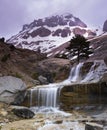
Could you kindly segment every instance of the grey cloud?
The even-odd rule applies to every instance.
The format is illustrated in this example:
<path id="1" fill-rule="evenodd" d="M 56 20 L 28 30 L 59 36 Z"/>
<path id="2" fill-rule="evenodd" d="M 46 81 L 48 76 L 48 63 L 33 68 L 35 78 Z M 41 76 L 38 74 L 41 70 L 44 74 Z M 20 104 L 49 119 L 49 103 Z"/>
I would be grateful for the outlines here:
<path id="1" fill-rule="evenodd" d="M 21 30 L 23 24 L 29 23 L 33 21 L 35 19 L 41 17 L 49 16 L 50 15 L 60 13 L 71 12 L 75 17 L 75 15 L 81 19 L 89 25 L 96 26 L 102 26 L 102 25 L 106 18 L 107 20 L 107 13 L 106 15 L 107 10 L 106 5 L 107 5 L 107 1 L 105 0 L 0 0 L 0 36 L 4 36 L 8 37 L 16 33 L 20 30 Z"/>

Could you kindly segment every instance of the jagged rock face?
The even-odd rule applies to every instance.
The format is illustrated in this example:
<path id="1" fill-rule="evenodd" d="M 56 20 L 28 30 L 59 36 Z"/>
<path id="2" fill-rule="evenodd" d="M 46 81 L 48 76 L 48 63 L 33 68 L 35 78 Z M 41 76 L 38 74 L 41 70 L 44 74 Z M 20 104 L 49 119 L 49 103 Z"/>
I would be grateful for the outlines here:
<path id="1" fill-rule="evenodd" d="M 50 30 L 43 27 L 42 27 L 38 28 L 38 29 L 33 31 L 30 35 L 33 37 L 39 36 L 42 37 L 48 36 L 52 33 L 51 32 Z"/>
<path id="2" fill-rule="evenodd" d="M 104 23 L 103 27 L 103 31 L 106 32 L 107 32 L 107 19 Z"/>
<path id="3" fill-rule="evenodd" d="M 20 48 L 27 48 L 32 50 L 36 50 L 40 49 L 41 51 L 41 52 L 45 53 L 49 52 L 54 49 L 58 47 L 64 43 L 68 41 L 76 34 L 78 34 L 83 35 L 88 37 L 94 35 L 92 36 L 96 35 L 89 29 L 88 29 L 86 24 L 78 18 L 73 16 L 72 14 L 66 14 L 62 15 L 57 15 L 49 17 L 45 17 L 44 19 L 38 19 L 33 21 L 32 23 L 24 25 L 23 26 L 22 30 L 16 35 L 11 37 L 8 41 L 8 43 L 11 43 Z"/>

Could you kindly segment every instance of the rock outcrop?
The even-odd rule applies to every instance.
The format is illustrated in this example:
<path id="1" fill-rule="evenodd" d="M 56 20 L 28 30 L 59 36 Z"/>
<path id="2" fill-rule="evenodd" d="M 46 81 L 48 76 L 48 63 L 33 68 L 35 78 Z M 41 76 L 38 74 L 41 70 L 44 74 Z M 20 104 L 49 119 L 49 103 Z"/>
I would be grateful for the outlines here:
<path id="1" fill-rule="evenodd" d="M 107 84 L 105 83 L 89 83 L 85 84 L 72 84 L 68 86 L 64 86 L 61 90 L 60 97 L 60 108 L 64 110 L 70 110 L 76 106 L 80 107 L 83 106 L 83 107 L 86 106 L 98 105 L 102 104 L 106 104 L 107 102 L 106 97 L 107 99 Z"/>
<path id="2" fill-rule="evenodd" d="M 85 129 L 86 130 L 104 130 L 104 128 L 102 124 L 94 123 L 89 123 L 91 122 L 87 123 L 86 122 Z"/>
<path id="3" fill-rule="evenodd" d="M 106 32 L 107 32 L 107 19 L 104 23 L 103 27 L 103 31 Z"/>

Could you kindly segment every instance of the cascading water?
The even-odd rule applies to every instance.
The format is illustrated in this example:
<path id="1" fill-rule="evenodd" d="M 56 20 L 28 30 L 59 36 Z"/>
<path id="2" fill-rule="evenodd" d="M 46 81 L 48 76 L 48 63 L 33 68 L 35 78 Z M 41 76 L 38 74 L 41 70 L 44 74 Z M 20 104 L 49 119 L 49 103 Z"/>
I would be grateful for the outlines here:
<path id="1" fill-rule="evenodd" d="M 58 104 L 57 101 L 58 94 L 57 93 L 58 88 L 56 87 L 51 87 L 49 88 L 40 88 L 36 91 L 38 91 L 37 99 L 38 97 L 38 106 L 41 107 L 41 106 L 44 107 L 55 107 L 53 108 L 57 107 Z"/>
<path id="2" fill-rule="evenodd" d="M 79 63 L 79 64 L 73 67 L 72 68 L 69 76 L 67 80 L 63 81 L 64 82 L 57 83 L 46 85 L 38 86 L 32 89 L 31 88 L 30 103 L 31 107 L 33 106 L 39 110 L 40 111 L 48 109 L 47 111 L 52 109 L 55 108 L 55 109 L 58 108 L 59 104 L 59 94 L 60 90 L 63 86 L 70 85 L 73 83 L 73 84 L 80 83 L 95 82 L 100 79 L 103 74 L 103 73 L 107 71 L 107 68 L 104 62 L 102 61 L 94 61 L 94 63 L 91 67 L 89 71 L 85 77 L 83 78 L 81 74 L 80 73 L 81 68 L 83 67 L 83 63 Z M 34 98 L 35 96 L 35 100 Z"/>
<path id="3" fill-rule="evenodd" d="M 30 104 L 32 108 L 33 104 L 36 104 L 36 107 L 34 107 L 38 110 L 36 111 L 48 111 L 46 110 L 51 111 L 53 109 L 58 108 L 58 104 L 59 100 L 58 102 L 59 97 L 58 99 L 59 94 L 58 91 L 58 87 L 54 85 L 55 86 L 51 85 L 53 86 L 49 85 L 43 85 L 42 87 L 40 86 L 36 87 L 32 89 L 31 88 L 31 92 L 30 97 L 31 95 L 30 99 Z M 36 97 L 35 101 L 33 98 L 35 94 L 35 99 Z M 31 103 L 32 102 L 37 102 L 35 103 Z"/>
<path id="4" fill-rule="evenodd" d="M 79 63 L 79 64 L 71 69 L 70 75 L 67 80 L 63 81 L 64 82 L 57 83 L 46 85 L 38 86 L 30 90 L 31 91 L 30 98 L 30 105 L 31 107 L 34 106 L 33 104 L 35 104 L 36 107 L 35 108 L 39 111 L 43 111 L 48 109 L 50 112 L 50 110 L 58 108 L 59 104 L 58 105 L 59 101 L 59 88 L 63 87 L 64 85 L 71 84 L 71 82 L 76 82 L 80 80 L 80 68 L 82 67 L 83 63 Z M 34 98 L 35 96 L 35 100 Z"/>
<path id="5" fill-rule="evenodd" d="M 70 80 L 72 82 L 77 82 L 81 80 L 80 70 L 83 65 L 83 63 L 79 63 L 76 67 L 75 65 L 71 70 L 70 75 L 68 78 L 68 80 Z"/>

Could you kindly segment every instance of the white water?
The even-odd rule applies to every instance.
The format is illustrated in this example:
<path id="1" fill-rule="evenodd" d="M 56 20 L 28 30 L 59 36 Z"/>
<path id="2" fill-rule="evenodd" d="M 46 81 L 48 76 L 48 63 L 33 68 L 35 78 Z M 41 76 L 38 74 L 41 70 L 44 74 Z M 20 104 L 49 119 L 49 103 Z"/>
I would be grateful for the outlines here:
<path id="1" fill-rule="evenodd" d="M 79 82 L 81 79 L 80 70 L 83 65 L 83 63 L 80 63 L 76 66 L 75 66 L 72 68 L 69 76 L 68 79 L 69 80 L 72 82 Z"/>
<path id="2" fill-rule="evenodd" d="M 59 97 L 58 92 L 58 87 L 54 86 L 55 87 L 51 87 L 50 85 L 42 85 L 44 86 L 39 86 L 32 89 L 31 88 L 30 103 L 31 107 L 33 106 L 33 109 L 35 109 L 35 111 L 41 112 L 52 111 L 56 108 L 58 108 L 58 98 L 59 100 L 58 95 Z M 36 106 L 35 105 L 34 107 L 31 102 L 33 101 L 34 103 L 33 99 L 33 95 L 36 94 L 36 100 L 35 98 Z"/>
<path id="3" fill-rule="evenodd" d="M 75 122 L 64 122 L 61 124 L 56 124 L 50 123 L 43 125 L 45 126 L 39 127 L 39 129 L 37 130 L 84 130 L 84 125 L 79 124 L 81 123 Z"/>

